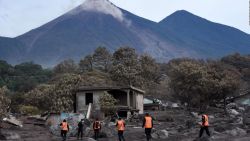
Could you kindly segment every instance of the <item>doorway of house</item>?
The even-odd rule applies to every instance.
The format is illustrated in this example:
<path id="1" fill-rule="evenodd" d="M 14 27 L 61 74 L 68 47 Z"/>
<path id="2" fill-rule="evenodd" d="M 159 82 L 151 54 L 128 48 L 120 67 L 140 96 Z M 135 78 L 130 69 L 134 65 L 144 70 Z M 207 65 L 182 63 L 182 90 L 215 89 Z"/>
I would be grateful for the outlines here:
<path id="1" fill-rule="evenodd" d="M 86 93 L 86 98 L 85 96 L 86 104 L 86 105 L 90 105 L 88 104 L 93 103 L 93 93 Z"/>

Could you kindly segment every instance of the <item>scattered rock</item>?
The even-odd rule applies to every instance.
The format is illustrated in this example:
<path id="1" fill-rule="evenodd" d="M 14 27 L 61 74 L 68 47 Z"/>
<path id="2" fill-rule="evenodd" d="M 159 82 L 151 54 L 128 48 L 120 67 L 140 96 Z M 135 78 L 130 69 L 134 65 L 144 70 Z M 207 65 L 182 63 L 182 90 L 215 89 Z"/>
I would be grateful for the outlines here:
<path id="1" fill-rule="evenodd" d="M 234 109 L 232 109 L 228 112 L 231 114 L 235 115 L 236 116 L 240 114 L 239 112 Z"/>
<path id="2" fill-rule="evenodd" d="M 229 103 L 226 107 L 226 109 L 237 109 L 237 104 L 235 103 Z"/>
<path id="3" fill-rule="evenodd" d="M 81 140 L 86 141 L 97 141 L 92 138 L 85 137 Z"/>
<path id="4" fill-rule="evenodd" d="M 92 135 L 91 136 L 91 131 L 90 127 L 86 127 L 83 132 L 84 133 L 84 137 L 85 136 L 91 137 Z"/>
<path id="5" fill-rule="evenodd" d="M 179 108 L 179 105 L 176 103 L 172 103 L 171 107 L 174 108 Z"/>
<path id="6" fill-rule="evenodd" d="M 233 136 L 245 136 L 247 133 L 245 130 L 238 127 L 234 128 L 236 129 L 231 130 L 227 130 L 226 133 Z"/>
<path id="7" fill-rule="evenodd" d="M 10 131 L 1 131 L 0 135 L 0 139 L 3 140 L 16 140 L 20 139 L 20 135 L 14 132 Z"/>
<path id="8" fill-rule="evenodd" d="M 164 139 L 168 138 L 169 134 L 168 131 L 164 130 L 159 130 L 157 131 L 152 134 L 152 138 L 157 139 Z"/>
<path id="9" fill-rule="evenodd" d="M 21 121 L 19 120 L 15 117 L 11 115 L 7 118 L 4 118 L 3 121 L 7 122 L 14 125 L 21 127 L 23 126 Z"/>
<path id="10" fill-rule="evenodd" d="M 216 116 L 210 115 L 209 114 L 209 119 L 214 119 L 215 117 Z"/>
<path id="11" fill-rule="evenodd" d="M 112 137 L 116 134 L 115 128 L 113 127 L 111 127 L 103 126 L 100 133 L 100 137 L 104 138 L 109 137 L 107 138 Z"/>
<path id="12" fill-rule="evenodd" d="M 207 136 L 204 136 L 200 138 L 197 138 L 193 141 L 211 141 L 211 138 Z"/>
<path id="13" fill-rule="evenodd" d="M 245 110 L 245 108 L 244 107 L 240 107 L 238 108 L 240 112 L 244 112 Z"/>
<path id="14" fill-rule="evenodd" d="M 196 126 L 196 122 L 193 120 L 187 120 L 186 123 L 186 127 L 189 129 Z"/>
<path id="15" fill-rule="evenodd" d="M 197 112 L 191 112 L 191 115 L 196 118 L 199 118 L 199 116 Z"/>

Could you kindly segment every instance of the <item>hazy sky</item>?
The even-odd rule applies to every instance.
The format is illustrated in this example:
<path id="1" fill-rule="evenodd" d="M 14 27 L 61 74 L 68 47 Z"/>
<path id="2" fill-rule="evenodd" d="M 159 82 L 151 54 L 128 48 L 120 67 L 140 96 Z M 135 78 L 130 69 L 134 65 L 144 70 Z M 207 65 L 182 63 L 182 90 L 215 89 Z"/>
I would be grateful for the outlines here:
<path id="1" fill-rule="evenodd" d="M 181 10 L 183 9 L 214 22 L 220 23 L 235 27 L 245 32 L 250 33 L 249 18 L 249 0 L 109 0 L 119 7 L 145 18 L 158 22 L 164 18 L 177 10 Z M 61 15 L 73 8 L 84 2 L 86 0 L 0 0 L 0 36 L 10 37 L 14 37 L 24 33 L 41 25 L 48 22 Z"/>

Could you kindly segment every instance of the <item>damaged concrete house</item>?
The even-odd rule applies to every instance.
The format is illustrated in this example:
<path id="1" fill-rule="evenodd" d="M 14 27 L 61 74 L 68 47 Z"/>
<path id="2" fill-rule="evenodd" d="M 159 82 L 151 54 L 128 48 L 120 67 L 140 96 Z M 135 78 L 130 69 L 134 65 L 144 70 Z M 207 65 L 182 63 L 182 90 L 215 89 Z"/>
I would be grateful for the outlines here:
<path id="1" fill-rule="evenodd" d="M 104 94 L 104 92 L 106 92 L 111 95 L 116 99 L 119 101 L 117 105 L 118 110 L 117 112 L 120 117 L 126 117 L 130 114 L 138 113 L 141 114 L 143 113 L 144 91 L 140 89 L 130 86 L 128 87 L 81 87 L 77 90 L 76 95 L 76 112 L 85 113 L 86 113 L 88 109 L 88 105 L 91 103 L 93 106 L 93 110 L 98 112 L 101 113 L 99 101 L 100 96 Z"/>

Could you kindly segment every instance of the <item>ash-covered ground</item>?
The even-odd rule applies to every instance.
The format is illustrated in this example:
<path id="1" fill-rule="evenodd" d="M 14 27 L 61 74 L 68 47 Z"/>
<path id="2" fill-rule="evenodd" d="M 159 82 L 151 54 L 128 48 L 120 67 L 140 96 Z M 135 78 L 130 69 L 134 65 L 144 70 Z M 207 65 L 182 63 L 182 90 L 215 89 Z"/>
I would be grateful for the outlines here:
<path id="1" fill-rule="evenodd" d="M 199 134 L 200 127 L 198 123 L 201 119 L 200 115 L 195 112 L 189 112 L 182 108 L 168 108 L 163 111 L 148 111 L 154 119 L 154 128 L 152 132 L 153 141 L 200 141 L 198 140 L 205 141 L 250 141 L 250 130 L 247 119 L 243 118 L 248 114 L 248 110 L 241 107 L 237 107 L 234 105 L 228 108 L 229 113 L 225 116 L 223 109 L 215 108 L 210 108 L 207 112 L 209 118 L 211 137 L 207 137 L 206 133 L 204 131 L 202 139 L 197 138 Z M 61 137 L 53 135 L 49 131 L 47 126 L 34 121 L 26 117 L 19 118 L 23 123 L 23 127 L 17 127 L 10 125 L 2 124 L 1 133 L 1 140 L 22 141 L 62 141 Z M 127 126 L 124 134 L 126 141 L 144 141 L 146 140 L 143 127 L 141 129 L 142 121 L 139 116 L 138 118 L 133 118 L 126 122 Z M 98 139 L 100 141 L 117 141 L 116 129 L 114 125 L 115 124 L 107 123 L 103 127 L 101 133 L 102 138 Z M 85 128 L 84 133 L 85 136 L 83 140 L 86 141 L 91 141 L 90 137 L 94 134 L 90 126 Z M 68 141 L 77 141 L 77 137 L 68 137 Z"/>

